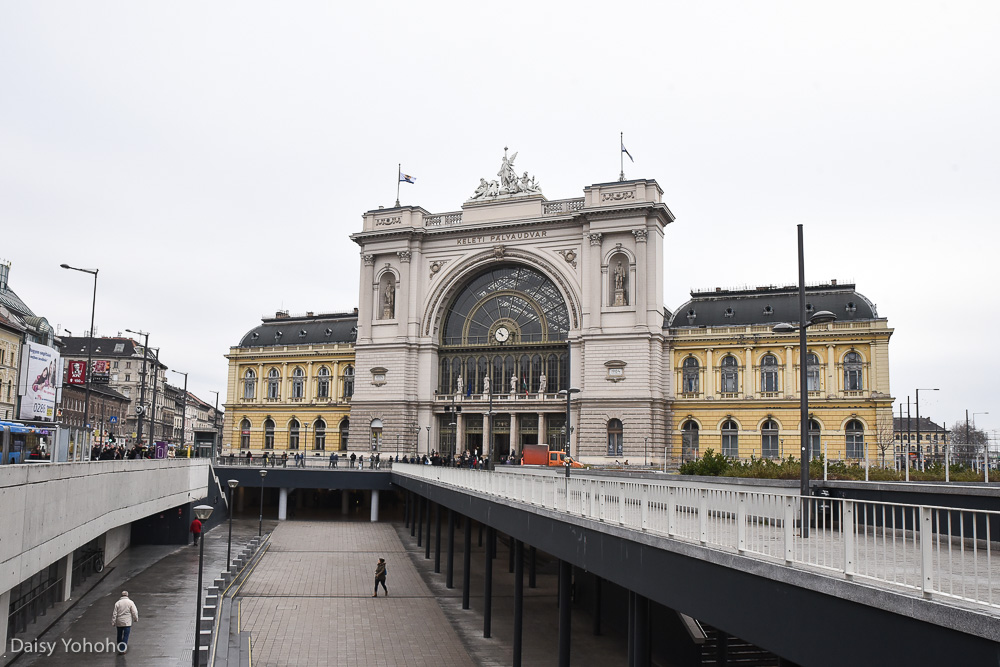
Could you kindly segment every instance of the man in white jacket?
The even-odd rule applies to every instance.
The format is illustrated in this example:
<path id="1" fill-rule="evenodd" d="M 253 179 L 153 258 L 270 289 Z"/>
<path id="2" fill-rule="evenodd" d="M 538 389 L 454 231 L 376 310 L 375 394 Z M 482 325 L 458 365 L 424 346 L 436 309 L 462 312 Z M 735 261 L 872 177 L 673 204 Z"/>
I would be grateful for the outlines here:
<path id="1" fill-rule="evenodd" d="M 117 633 L 117 641 L 116 646 L 119 653 L 125 653 L 129 639 L 132 624 L 138 621 L 138 614 L 137 607 L 128 596 L 128 591 L 122 591 L 121 597 L 116 603 L 113 610 L 112 624 L 116 627 Z"/>

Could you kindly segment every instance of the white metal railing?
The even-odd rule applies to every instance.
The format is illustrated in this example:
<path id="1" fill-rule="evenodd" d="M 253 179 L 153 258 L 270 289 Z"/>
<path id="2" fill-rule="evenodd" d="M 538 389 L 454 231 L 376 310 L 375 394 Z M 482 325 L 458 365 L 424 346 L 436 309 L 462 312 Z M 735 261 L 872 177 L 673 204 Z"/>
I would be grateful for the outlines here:
<path id="1" fill-rule="evenodd" d="M 393 472 L 627 528 L 803 568 L 840 574 L 850 580 L 858 579 L 921 593 L 924 597 L 950 598 L 1000 610 L 1000 512 L 818 497 L 803 500 L 797 493 L 771 490 L 740 490 L 707 483 L 599 478 L 576 472 L 568 479 L 560 471 L 510 470 L 492 474 L 468 469 L 398 464 Z M 809 512 L 807 537 L 801 535 L 803 511 Z"/>

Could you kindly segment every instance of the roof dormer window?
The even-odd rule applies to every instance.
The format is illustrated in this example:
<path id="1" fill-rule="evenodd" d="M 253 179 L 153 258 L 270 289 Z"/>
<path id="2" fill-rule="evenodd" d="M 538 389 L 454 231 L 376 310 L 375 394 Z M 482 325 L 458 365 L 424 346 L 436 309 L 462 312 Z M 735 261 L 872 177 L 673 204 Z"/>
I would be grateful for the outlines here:
<path id="1" fill-rule="evenodd" d="M 298 336 L 301 338 L 305 337 L 307 335 L 307 331 L 305 329 L 301 329 L 303 330 L 300 330 Z"/>
<path id="2" fill-rule="evenodd" d="M 734 309 L 731 307 L 727 307 L 725 311 L 724 315 L 726 318 L 730 318 L 734 317 L 735 313 Z"/>
<path id="3" fill-rule="evenodd" d="M 852 314 L 856 312 L 857 308 L 855 302 L 851 301 L 850 300 L 847 304 L 845 309 L 847 313 Z"/>
<path id="4" fill-rule="evenodd" d="M 763 308 L 763 314 L 766 318 L 767 317 L 773 316 L 773 308 L 769 305 L 768 305 Z"/>
<path id="5" fill-rule="evenodd" d="M 693 324 L 697 317 L 695 309 L 689 309 L 686 316 L 689 324 Z"/>

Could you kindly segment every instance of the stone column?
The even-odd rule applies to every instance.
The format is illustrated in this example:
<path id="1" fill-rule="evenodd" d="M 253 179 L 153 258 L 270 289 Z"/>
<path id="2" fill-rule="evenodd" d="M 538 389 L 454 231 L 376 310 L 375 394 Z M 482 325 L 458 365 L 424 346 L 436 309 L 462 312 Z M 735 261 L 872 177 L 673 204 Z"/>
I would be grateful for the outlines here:
<path id="1" fill-rule="evenodd" d="M 378 522 L 379 506 L 379 490 L 371 490 L 370 503 L 371 507 L 370 518 L 371 522 Z"/>
<path id="2" fill-rule="evenodd" d="M 278 521 L 286 520 L 288 489 L 287 487 L 280 487 L 279 492 Z"/>
<path id="3" fill-rule="evenodd" d="M 306 402 L 310 402 L 315 394 L 313 372 L 313 362 L 309 361 L 306 365 L 303 396 L 303 400 Z"/>
<path id="4" fill-rule="evenodd" d="M 745 362 L 744 385 L 744 395 L 750 395 L 759 398 L 754 370 L 752 360 L 752 347 L 745 347 Z"/>
<path id="5" fill-rule="evenodd" d="M 793 350 L 793 346 L 785 345 L 785 363 L 783 387 L 784 391 L 783 394 L 787 396 L 793 396 L 795 393 L 795 376 Z"/>
<path id="6" fill-rule="evenodd" d="M 374 267 L 375 255 L 366 253 L 362 249 L 362 270 L 360 280 L 362 298 L 359 303 L 358 326 L 358 342 L 370 342 L 371 330 L 371 323 L 373 319 L 373 308 L 378 305 L 378 288 L 374 284 Z M 362 333 L 367 334 L 362 339 Z"/>
<path id="7" fill-rule="evenodd" d="M 590 274 L 590 290 L 589 295 L 582 305 L 586 313 L 589 309 L 589 328 L 594 329 L 600 329 L 602 320 L 601 310 L 604 302 L 608 297 L 604 290 L 603 280 L 602 233 L 590 233 L 586 238 L 590 245 L 585 250 L 588 254 L 588 268 L 586 272 Z M 555 383 L 556 379 L 552 377 L 551 382 Z"/>
<path id="8" fill-rule="evenodd" d="M 835 351 L 835 346 L 832 344 L 827 344 L 827 380 L 825 390 L 826 395 L 836 396 L 838 393 L 838 384 L 836 374 Z"/>
<path id="9" fill-rule="evenodd" d="M 510 455 L 515 455 L 520 451 L 518 413 L 511 412 L 510 415 Z"/>
<path id="10" fill-rule="evenodd" d="M 73 552 L 70 552 L 68 555 L 58 561 L 57 566 L 57 577 L 61 578 L 62 582 L 59 588 L 59 593 L 58 602 L 64 602 L 71 599 L 73 558 Z"/>
<path id="11" fill-rule="evenodd" d="M 547 444 L 547 436 L 545 414 L 543 411 L 538 414 L 538 444 Z"/>
<path id="12" fill-rule="evenodd" d="M 9 610 L 10 602 L 10 589 L 0 594 L 0 609 Z M 8 630 L 8 624 L 5 622 L 0 624 L 0 639 L 3 643 L 1 645 L 6 648 L 8 638 L 7 634 Z"/>
<path id="13" fill-rule="evenodd" d="M 465 443 L 464 414 L 458 414 L 455 416 L 456 426 L 454 427 L 456 430 L 456 455 L 459 455 L 466 450 Z"/>
<path id="14" fill-rule="evenodd" d="M 707 398 L 715 395 L 714 381 L 713 348 L 707 348 L 706 353 L 705 377 L 704 396 Z"/>
<path id="15" fill-rule="evenodd" d="M 483 434 L 481 451 L 481 455 L 490 457 L 492 462 L 493 453 L 490 448 L 489 426 L 490 428 L 489 419 L 489 415 L 488 412 L 483 414 Z"/>
<path id="16" fill-rule="evenodd" d="M 646 291 L 647 281 L 651 283 L 655 279 L 655 275 L 651 276 L 646 273 L 649 265 L 647 254 L 648 245 L 646 229 L 631 230 L 635 238 L 635 269 L 631 277 L 632 283 L 630 287 L 631 296 L 630 305 L 634 305 L 636 314 L 635 325 L 645 325 L 648 308 Z"/>

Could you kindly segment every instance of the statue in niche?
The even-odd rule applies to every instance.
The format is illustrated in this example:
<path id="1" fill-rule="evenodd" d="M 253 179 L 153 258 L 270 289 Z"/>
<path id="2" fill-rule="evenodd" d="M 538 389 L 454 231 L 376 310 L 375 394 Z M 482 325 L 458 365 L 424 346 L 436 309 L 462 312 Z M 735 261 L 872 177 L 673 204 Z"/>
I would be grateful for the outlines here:
<path id="1" fill-rule="evenodd" d="M 547 378 L 543 371 L 539 377 L 539 381 L 538 392 L 539 394 L 543 394 L 546 392 Z"/>
<path id="2" fill-rule="evenodd" d="M 490 394 L 490 379 L 489 375 L 485 375 L 483 379 L 483 394 Z"/>
<path id="3" fill-rule="evenodd" d="M 383 319 L 394 319 L 394 309 L 395 289 L 393 281 L 391 280 L 387 282 L 383 297 Z"/>
<path id="4" fill-rule="evenodd" d="M 510 381 L 510 394 L 516 394 L 517 388 L 517 378 L 516 374 L 512 374 Z"/>
<path id="5" fill-rule="evenodd" d="M 456 381 L 456 394 L 461 397 L 464 393 L 464 382 L 463 378 L 461 374 L 459 374 Z"/>
<path id="6" fill-rule="evenodd" d="M 625 281 L 625 270 L 620 260 L 619 260 L 614 271 L 614 286 L 615 284 L 613 304 L 615 306 L 623 306 L 627 305 L 627 301 L 624 287 Z"/>

